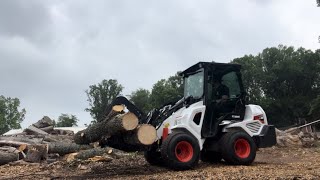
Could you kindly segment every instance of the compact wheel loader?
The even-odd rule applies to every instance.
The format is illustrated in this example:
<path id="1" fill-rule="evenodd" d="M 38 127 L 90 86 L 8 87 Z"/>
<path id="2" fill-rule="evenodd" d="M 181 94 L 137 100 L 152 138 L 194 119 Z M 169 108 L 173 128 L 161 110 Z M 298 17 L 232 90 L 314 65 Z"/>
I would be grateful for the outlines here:
<path id="1" fill-rule="evenodd" d="M 123 104 L 140 119 L 140 123 L 151 124 L 157 129 L 157 140 L 144 153 L 145 159 L 152 165 L 163 165 L 175 170 L 185 170 L 195 167 L 200 159 L 205 162 L 209 162 L 213 163 L 223 160 L 227 163 L 237 165 L 249 165 L 254 161 L 257 149 L 272 146 L 276 144 L 276 138 L 274 126 L 268 124 L 266 113 L 259 105 L 246 104 L 246 93 L 243 86 L 240 72 L 241 66 L 237 64 L 206 62 L 199 62 L 179 74 L 184 77 L 184 97 L 177 102 L 167 104 L 158 109 L 154 109 L 146 115 L 124 97 L 120 96 L 114 100 L 110 107 L 117 104 Z"/>

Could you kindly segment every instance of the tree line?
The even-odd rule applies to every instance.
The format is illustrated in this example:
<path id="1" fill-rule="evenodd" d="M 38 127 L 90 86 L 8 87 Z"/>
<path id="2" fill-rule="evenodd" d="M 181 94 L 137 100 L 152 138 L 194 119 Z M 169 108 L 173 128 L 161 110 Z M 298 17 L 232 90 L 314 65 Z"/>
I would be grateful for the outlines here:
<path id="1" fill-rule="evenodd" d="M 242 77 L 248 99 L 246 103 L 258 104 L 265 110 L 270 123 L 274 124 L 278 127 L 285 127 L 302 123 L 320 118 L 320 97 L 319 93 L 320 89 L 320 49 L 314 51 L 303 48 L 296 49 L 291 46 L 286 46 L 280 45 L 276 47 L 267 48 L 257 55 L 246 55 L 232 60 L 231 63 L 236 63 L 242 65 Z M 154 108 L 158 108 L 169 102 L 175 102 L 183 97 L 183 79 L 177 73 L 166 79 L 162 79 L 158 81 L 152 86 L 151 90 L 140 88 L 132 92 L 128 98 L 140 109 L 146 113 Z M 123 92 L 124 87 L 115 79 L 104 79 L 99 83 L 90 86 L 86 91 L 89 107 L 84 110 L 89 112 L 93 119 L 93 123 L 103 115 L 105 109 L 113 100 Z M 19 99 L 15 98 L 0 96 L 0 134 L 14 128 L 20 128 L 20 124 L 23 120 L 26 112 L 25 109 L 18 110 L 20 103 Z M 60 114 L 56 126 L 76 126 L 78 121 L 76 116 L 69 114 Z"/>

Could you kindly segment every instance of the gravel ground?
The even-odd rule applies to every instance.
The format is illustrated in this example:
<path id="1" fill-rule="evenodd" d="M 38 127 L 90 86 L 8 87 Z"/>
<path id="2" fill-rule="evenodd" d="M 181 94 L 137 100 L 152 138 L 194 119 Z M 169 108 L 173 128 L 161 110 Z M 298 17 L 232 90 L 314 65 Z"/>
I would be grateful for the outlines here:
<path id="1" fill-rule="evenodd" d="M 0 179 L 320 179 L 320 148 L 275 148 L 260 149 L 257 153 L 256 161 L 251 166 L 234 166 L 228 165 L 223 162 L 217 164 L 201 163 L 194 169 L 186 171 L 172 171 L 162 167 L 150 166 L 144 159 L 142 155 L 134 154 L 124 158 L 114 160 L 110 162 L 75 162 L 71 163 L 61 162 L 57 162 L 48 165 L 44 164 L 14 165 L 8 165 L 0 166 Z"/>

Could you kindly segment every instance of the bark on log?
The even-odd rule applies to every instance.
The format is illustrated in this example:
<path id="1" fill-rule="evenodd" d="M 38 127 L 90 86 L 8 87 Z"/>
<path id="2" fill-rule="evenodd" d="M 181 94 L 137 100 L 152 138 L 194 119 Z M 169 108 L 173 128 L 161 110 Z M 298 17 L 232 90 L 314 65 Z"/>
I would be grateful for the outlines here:
<path id="1" fill-rule="evenodd" d="M 27 132 L 29 134 L 34 134 L 47 135 L 48 133 L 32 125 L 30 126 L 26 129 L 25 128 L 25 132 Z"/>
<path id="2" fill-rule="evenodd" d="M 35 145 L 31 145 L 27 146 L 27 152 L 26 156 L 25 161 L 30 162 L 41 162 L 39 161 L 47 159 L 48 153 L 48 145 L 46 144 L 39 144 Z"/>
<path id="3" fill-rule="evenodd" d="M 20 147 L 20 146 L 25 144 L 30 145 L 28 143 L 16 141 L 4 140 L 0 140 L 0 146 L 5 146 Z"/>
<path id="4" fill-rule="evenodd" d="M 149 124 L 143 124 L 141 125 L 140 125 L 133 131 L 125 134 L 124 137 L 125 142 L 129 143 L 127 144 L 138 145 L 150 145 L 154 143 L 157 137 L 156 131 L 155 127 Z"/>
<path id="5" fill-rule="evenodd" d="M 60 155 L 63 155 L 71 153 L 80 151 L 81 150 L 91 149 L 92 147 L 88 145 L 80 145 L 73 143 L 55 142 L 57 143 L 49 143 L 48 146 L 48 153 L 56 153 Z"/>
<path id="6" fill-rule="evenodd" d="M 109 137 L 103 137 L 99 142 L 102 148 L 103 147 L 107 146 L 110 147 L 127 152 L 144 151 L 148 150 L 151 147 L 139 144 L 141 145 L 134 144 L 136 145 L 130 144 L 129 145 L 126 141 L 125 143 L 123 136 L 113 136 Z"/>
<path id="7" fill-rule="evenodd" d="M 0 165 L 3 165 L 8 163 L 11 162 L 19 160 L 19 154 L 14 152 L 0 151 Z"/>
<path id="8" fill-rule="evenodd" d="M 52 130 L 53 132 L 54 126 L 47 126 L 49 127 L 38 128 L 41 129 L 43 131 L 44 131 L 48 133 L 50 133 Z"/>
<path id="9" fill-rule="evenodd" d="M 11 141 L 23 142 L 29 144 L 38 144 L 42 142 L 43 141 L 43 137 L 31 136 L 25 135 L 23 136 L 0 136 L 0 142 Z"/>
<path id="10" fill-rule="evenodd" d="M 43 127 L 53 126 L 54 124 L 54 122 L 47 116 L 45 116 L 37 122 L 32 125 L 38 128 L 45 128 Z"/>
<path id="11" fill-rule="evenodd" d="M 110 120 L 110 119 L 118 114 L 122 113 L 123 112 L 125 108 L 124 105 L 114 105 L 111 110 L 108 114 L 104 114 L 102 118 L 98 119 L 98 122 L 103 122 L 101 121 L 108 120 L 106 121 Z"/>
<path id="12" fill-rule="evenodd" d="M 112 120 L 99 122 L 91 125 L 86 129 L 79 132 L 75 134 L 74 139 L 77 144 L 87 144 L 98 141 L 100 140 L 102 136 L 110 136 L 135 129 L 138 125 L 138 119 L 133 113 L 129 112 L 125 114 L 120 114 L 110 119 Z"/>

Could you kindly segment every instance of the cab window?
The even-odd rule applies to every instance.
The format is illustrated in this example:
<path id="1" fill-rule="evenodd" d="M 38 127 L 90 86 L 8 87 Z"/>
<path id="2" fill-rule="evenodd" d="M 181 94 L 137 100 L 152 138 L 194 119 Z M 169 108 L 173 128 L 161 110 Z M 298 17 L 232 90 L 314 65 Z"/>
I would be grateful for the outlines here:
<path id="1" fill-rule="evenodd" d="M 239 97 L 240 93 L 241 94 L 239 82 L 238 77 L 236 73 L 237 72 L 232 72 L 225 74 L 222 78 L 222 82 L 220 82 L 229 88 L 229 90 L 230 98 L 234 98 Z"/>

